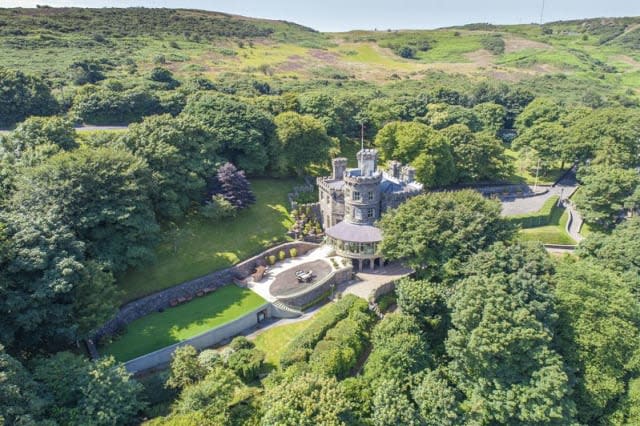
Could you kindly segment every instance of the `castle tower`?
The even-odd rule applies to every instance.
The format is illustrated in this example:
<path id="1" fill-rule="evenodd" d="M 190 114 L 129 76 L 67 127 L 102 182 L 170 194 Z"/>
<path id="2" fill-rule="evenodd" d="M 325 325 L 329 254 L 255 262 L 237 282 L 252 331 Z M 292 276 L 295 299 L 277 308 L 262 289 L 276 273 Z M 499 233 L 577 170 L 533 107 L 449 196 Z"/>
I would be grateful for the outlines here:
<path id="1" fill-rule="evenodd" d="M 347 158 L 341 157 L 332 159 L 332 174 L 331 178 L 334 180 L 339 180 L 343 179 L 344 173 L 346 170 L 348 161 Z"/>
<path id="2" fill-rule="evenodd" d="M 359 169 L 350 169 L 344 176 L 345 189 L 344 193 L 345 199 L 345 220 L 354 224 L 372 224 L 380 217 L 380 206 L 381 194 L 380 185 L 382 178 L 382 174 L 376 170 L 377 164 L 377 151 L 373 149 L 366 149 L 358 152 L 357 156 L 359 165 Z"/>

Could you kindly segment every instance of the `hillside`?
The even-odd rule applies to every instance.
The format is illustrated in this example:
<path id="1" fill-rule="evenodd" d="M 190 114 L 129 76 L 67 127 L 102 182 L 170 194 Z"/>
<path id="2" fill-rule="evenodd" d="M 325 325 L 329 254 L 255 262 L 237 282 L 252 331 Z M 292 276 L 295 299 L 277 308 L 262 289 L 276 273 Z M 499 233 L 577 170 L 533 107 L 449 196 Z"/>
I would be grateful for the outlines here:
<path id="1" fill-rule="evenodd" d="M 629 96 L 640 88 L 640 18 L 613 18 L 549 23 L 544 25 L 507 25 L 472 24 L 460 27 L 420 31 L 355 31 L 344 33 L 321 33 L 293 23 L 255 19 L 206 11 L 161 9 L 90 9 L 41 7 L 36 9 L 0 9 L 0 65 L 46 76 L 59 89 L 70 85 L 79 64 L 98 64 L 108 78 L 134 80 L 158 65 L 168 68 L 179 78 L 203 76 L 213 80 L 224 77 L 259 79 L 274 84 L 298 85 L 308 80 L 347 81 L 364 81 L 378 84 L 405 79 L 422 79 L 436 71 L 461 75 L 473 81 L 486 78 L 522 85 L 540 94 L 567 92 L 570 97 L 587 89 L 607 95 Z"/>

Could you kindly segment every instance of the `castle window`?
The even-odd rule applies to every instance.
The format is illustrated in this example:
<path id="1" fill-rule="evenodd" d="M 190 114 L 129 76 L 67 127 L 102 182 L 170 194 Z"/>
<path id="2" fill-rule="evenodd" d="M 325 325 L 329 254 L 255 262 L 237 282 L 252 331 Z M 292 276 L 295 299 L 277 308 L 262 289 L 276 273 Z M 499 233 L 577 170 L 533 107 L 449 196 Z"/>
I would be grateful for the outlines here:
<path id="1" fill-rule="evenodd" d="M 354 191 L 353 194 L 353 200 L 360 200 L 360 192 L 358 191 Z"/>
<path id="2" fill-rule="evenodd" d="M 374 198 L 374 193 L 372 192 L 368 192 L 368 200 L 373 200 Z"/>
<path id="3" fill-rule="evenodd" d="M 367 217 L 369 218 L 373 218 L 375 215 L 375 209 L 371 208 L 367 209 Z"/>

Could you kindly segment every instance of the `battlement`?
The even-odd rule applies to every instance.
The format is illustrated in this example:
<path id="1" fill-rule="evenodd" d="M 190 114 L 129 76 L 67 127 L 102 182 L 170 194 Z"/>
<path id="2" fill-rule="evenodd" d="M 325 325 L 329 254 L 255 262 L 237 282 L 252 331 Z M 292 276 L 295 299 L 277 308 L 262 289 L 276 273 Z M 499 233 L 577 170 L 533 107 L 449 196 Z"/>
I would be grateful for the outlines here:
<path id="1" fill-rule="evenodd" d="M 377 169 L 378 152 L 374 149 L 361 149 L 357 154 L 358 166 L 363 176 L 369 176 L 375 173 Z"/>
<path id="2" fill-rule="evenodd" d="M 382 179 L 382 173 L 376 172 L 368 176 L 364 175 L 349 175 L 348 173 L 344 175 L 344 180 L 347 185 L 351 185 L 374 184 L 379 184 Z"/>

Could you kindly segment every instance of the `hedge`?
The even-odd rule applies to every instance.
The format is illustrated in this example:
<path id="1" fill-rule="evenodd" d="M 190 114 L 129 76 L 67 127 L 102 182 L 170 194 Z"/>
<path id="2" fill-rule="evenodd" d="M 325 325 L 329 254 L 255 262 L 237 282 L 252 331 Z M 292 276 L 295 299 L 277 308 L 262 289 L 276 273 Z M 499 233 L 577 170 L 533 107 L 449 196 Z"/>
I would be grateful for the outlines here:
<path id="1" fill-rule="evenodd" d="M 328 331 L 324 338 L 315 347 L 309 358 L 309 362 L 312 371 L 326 375 L 333 375 L 340 379 L 346 377 L 356 364 L 368 340 L 368 332 L 375 320 L 369 311 L 361 312 L 356 310 L 351 312 L 348 317 L 337 323 L 335 327 Z"/>
<path id="2" fill-rule="evenodd" d="M 508 220 L 524 229 L 527 228 L 532 228 L 549 225 L 551 219 L 554 207 L 557 203 L 559 199 L 559 196 L 555 195 L 549 198 L 538 211 L 532 213 L 510 216 Z"/>
<path id="3" fill-rule="evenodd" d="M 310 325 L 300 334 L 289 343 L 282 354 L 280 359 L 280 363 L 283 368 L 299 362 L 303 362 L 307 361 L 317 343 L 322 340 L 328 331 L 332 328 L 340 321 L 348 316 L 351 311 L 363 310 L 363 304 L 365 311 L 368 307 L 365 301 L 353 295 L 346 295 L 342 299 L 320 311 L 313 319 Z"/>

